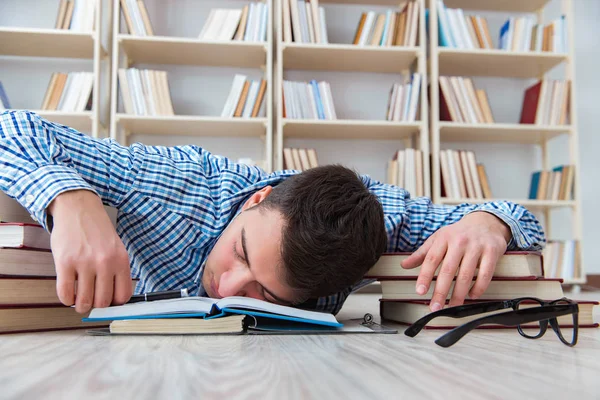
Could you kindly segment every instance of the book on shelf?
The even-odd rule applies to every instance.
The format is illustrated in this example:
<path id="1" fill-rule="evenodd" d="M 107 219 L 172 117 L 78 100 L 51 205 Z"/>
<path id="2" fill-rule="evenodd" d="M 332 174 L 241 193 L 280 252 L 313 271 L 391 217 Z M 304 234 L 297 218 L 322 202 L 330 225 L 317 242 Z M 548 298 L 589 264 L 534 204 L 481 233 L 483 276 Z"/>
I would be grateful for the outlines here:
<path id="1" fill-rule="evenodd" d="M 476 199 L 488 199 L 493 197 L 485 168 L 483 164 L 477 163 L 475 153 L 469 150 L 460 150 L 449 149 L 440 151 L 440 163 L 442 190 L 442 196 L 449 198 Z"/>
<path id="2" fill-rule="evenodd" d="M 263 117 L 265 114 L 265 94 L 267 83 L 265 79 L 257 80 L 249 80 L 247 76 L 242 74 L 235 74 L 230 90 L 220 117 L 239 117 L 246 118 Z"/>
<path id="3" fill-rule="evenodd" d="M 388 161 L 387 170 L 387 177 L 388 183 L 405 189 L 414 197 L 421 197 L 425 195 L 424 190 L 424 158 L 422 150 L 410 148 L 406 148 L 395 152 L 392 159 Z"/>
<path id="4" fill-rule="evenodd" d="M 124 109 L 126 114 L 155 116 L 159 115 L 166 116 L 171 116 L 175 115 L 172 103 L 168 81 L 167 72 L 163 71 L 146 69 L 131 68 L 125 69 L 121 67 L 118 71 L 118 78 Z"/>
<path id="5" fill-rule="evenodd" d="M 400 121 L 415 122 L 420 116 L 419 112 L 418 114 L 420 97 L 421 74 L 414 72 L 411 76 L 406 76 L 403 83 L 394 83 L 390 91 L 387 105 L 386 120 L 391 121 Z"/>
<path id="6" fill-rule="evenodd" d="M 570 112 L 569 101 L 571 80 L 545 79 L 541 79 L 525 90 L 521 110 L 520 123 L 525 124 L 531 124 L 551 126 L 569 124 L 569 114 Z"/>
<path id="7" fill-rule="evenodd" d="M 282 0 L 282 19 L 283 41 L 287 43 L 295 42 L 296 43 L 304 43 L 327 44 L 328 40 L 325 13 L 325 9 L 319 5 L 318 0 Z"/>
<path id="8" fill-rule="evenodd" d="M 546 277 L 551 278 L 560 278 L 567 280 L 575 279 L 581 277 L 581 267 L 579 241 L 570 239 L 572 240 L 549 240 L 543 251 L 545 261 L 547 266 Z"/>
<path id="9" fill-rule="evenodd" d="M 261 2 L 252 2 L 241 8 L 215 8 L 211 9 L 207 18 L 198 37 L 200 40 L 211 41 L 230 41 L 263 42 L 267 40 L 267 33 L 269 13 L 268 4 Z"/>
<path id="10" fill-rule="evenodd" d="M 312 148 L 283 148 L 284 165 L 284 169 L 289 169 L 293 170 L 304 171 L 318 166 L 318 160 L 316 150 Z"/>
<path id="11" fill-rule="evenodd" d="M 494 271 L 493 277 L 512 278 L 535 279 L 546 276 L 544 266 L 547 258 L 541 257 L 542 253 L 533 251 L 508 251 L 499 258 Z M 421 265 L 411 269 L 406 269 L 401 266 L 402 262 L 412 254 L 409 252 L 398 252 L 394 253 L 384 253 L 375 264 L 366 274 L 364 278 L 395 278 L 399 280 L 416 280 L 421 270 Z M 434 272 L 434 278 L 439 272 L 439 268 Z M 477 267 L 475 274 L 479 271 Z"/>
<path id="12" fill-rule="evenodd" d="M 532 173 L 531 177 L 529 193 L 528 199 L 547 200 L 573 200 L 574 169 L 575 165 L 560 165 L 551 170 L 546 170 L 536 171 Z"/>
<path id="13" fill-rule="evenodd" d="M 121 8 L 125 22 L 126 27 L 129 34 L 137 36 L 155 36 L 147 9 L 143 0 L 120 0 Z"/>
<path id="14" fill-rule="evenodd" d="M 62 73 L 54 72 L 51 76 L 41 106 L 41 110 L 72 112 L 80 112 L 92 110 L 92 104 L 94 80 L 94 74 L 91 72 L 76 72 Z"/>
<path id="15" fill-rule="evenodd" d="M 397 330 L 383 327 L 372 329 L 368 326 L 350 321 L 342 323 L 332 314 L 279 305 L 252 298 L 235 296 L 218 299 L 194 296 L 175 299 L 142 302 L 102 308 L 94 308 L 83 321 L 90 323 L 110 322 L 109 328 L 103 331 L 89 332 L 93 334 L 213 334 L 218 333 L 255 334 L 367 333 L 396 333 Z"/>
<path id="16" fill-rule="evenodd" d="M 4 110 L 9 109 L 11 108 L 9 100 L 7 94 L 3 85 L 1 81 L 0 82 L 0 111 Z"/>
<path id="17" fill-rule="evenodd" d="M 95 15 L 99 3 L 98 0 L 60 0 L 56 19 L 54 29 L 69 30 L 76 32 L 93 32 L 95 28 Z"/>
<path id="18" fill-rule="evenodd" d="M 374 11 L 362 12 L 353 41 L 353 45 L 364 46 L 401 46 L 412 47 L 416 46 L 418 42 L 419 10 L 419 2 L 415 1 L 408 1 L 400 11 L 389 9 L 382 13 L 378 13 Z"/>
<path id="19" fill-rule="evenodd" d="M 494 123 L 494 119 L 491 110 L 488 97 L 485 90 L 476 88 L 471 78 L 459 76 L 439 76 L 440 93 L 439 98 L 439 117 L 441 121 L 450 121 L 464 123 Z"/>
<path id="20" fill-rule="evenodd" d="M 337 119 L 330 86 L 328 82 L 324 81 L 318 82 L 314 80 L 307 82 L 283 80 L 283 117 L 290 119 L 308 119 L 331 120 Z"/>

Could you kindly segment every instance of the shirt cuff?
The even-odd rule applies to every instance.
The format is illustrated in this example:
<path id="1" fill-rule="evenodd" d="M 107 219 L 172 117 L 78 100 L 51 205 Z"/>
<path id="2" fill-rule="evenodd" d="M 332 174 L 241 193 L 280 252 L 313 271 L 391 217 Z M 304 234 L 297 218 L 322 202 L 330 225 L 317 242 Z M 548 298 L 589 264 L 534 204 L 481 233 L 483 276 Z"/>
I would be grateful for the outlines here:
<path id="1" fill-rule="evenodd" d="M 50 233 L 52 229 L 52 223 L 48 219 L 48 215 L 46 210 L 49 205 L 58 195 L 67 191 L 84 189 L 99 194 L 85 180 L 70 168 L 66 166 L 56 165 L 46 165 L 38 168 L 16 179 L 14 183 L 9 189 L 7 193 L 9 196 L 15 198 L 21 205 L 27 209 L 33 219 L 39 223 Z"/>
<path id="2" fill-rule="evenodd" d="M 495 207 L 488 207 L 485 203 L 481 207 L 468 212 L 467 214 L 479 211 L 484 211 L 494 215 L 507 224 L 511 232 L 511 238 L 507 245 L 507 250 L 515 248 L 524 249 L 528 247 L 528 244 L 526 238 L 526 234 L 516 218 L 512 215 Z"/>

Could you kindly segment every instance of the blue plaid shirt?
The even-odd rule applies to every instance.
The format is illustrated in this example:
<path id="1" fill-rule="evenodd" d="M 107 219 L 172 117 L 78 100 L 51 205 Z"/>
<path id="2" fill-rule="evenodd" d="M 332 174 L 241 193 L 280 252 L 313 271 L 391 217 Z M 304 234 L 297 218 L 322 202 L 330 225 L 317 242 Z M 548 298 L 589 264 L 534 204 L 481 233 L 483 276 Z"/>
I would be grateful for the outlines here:
<path id="1" fill-rule="evenodd" d="M 14 110 L 0 113 L 0 189 L 23 205 L 44 228 L 51 232 L 51 221 L 45 212 L 49 204 L 58 194 L 71 190 L 86 189 L 99 195 L 104 204 L 118 209 L 117 230 L 129 253 L 132 277 L 139 279 L 135 292 L 188 288 L 199 296 L 207 294 L 200 284 L 203 264 L 219 237 L 250 195 L 267 185 L 275 185 L 298 171 L 282 171 L 267 173 L 257 167 L 239 164 L 194 145 L 173 147 L 147 146 L 137 142 L 126 148 L 112 139 L 95 139 L 68 127 L 50 122 L 31 112 Z M 495 215 L 507 223 L 513 233 L 508 250 L 541 250 L 545 243 L 543 230 L 536 218 L 522 206 L 505 201 L 449 206 L 432 204 L 428 197 L 411 198 L 408 192 L 399 187 L 378 182 L 363 174 L 362 179 L 367 188 L 379 198 L 383 205 L 388 236 L 388 252 L 416 250 L 438 228 L 454 223 L 470 212 L 484 210 Z M 371 281 L 366 280 L 335 295 L 312 300 L 312 305 L 318 310 L 337 313 L 348 295 Z"/>

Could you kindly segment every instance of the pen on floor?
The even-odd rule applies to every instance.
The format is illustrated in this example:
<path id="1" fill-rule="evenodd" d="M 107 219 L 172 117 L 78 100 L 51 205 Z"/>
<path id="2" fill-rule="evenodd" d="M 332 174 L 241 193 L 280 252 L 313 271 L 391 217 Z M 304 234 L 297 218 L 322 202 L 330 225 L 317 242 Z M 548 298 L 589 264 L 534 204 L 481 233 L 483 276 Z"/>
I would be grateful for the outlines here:
<path id="1" fill-rule="evenodd" d="M 136 295 L 132 295 L 130 299 L 126 304 L 146 301 L 151 301 L 169 299 L 173 299 L 185 297 L 189 297 L 188 290 L 186 289 L 182 289 L 178 290 L 153 292 Z"/>

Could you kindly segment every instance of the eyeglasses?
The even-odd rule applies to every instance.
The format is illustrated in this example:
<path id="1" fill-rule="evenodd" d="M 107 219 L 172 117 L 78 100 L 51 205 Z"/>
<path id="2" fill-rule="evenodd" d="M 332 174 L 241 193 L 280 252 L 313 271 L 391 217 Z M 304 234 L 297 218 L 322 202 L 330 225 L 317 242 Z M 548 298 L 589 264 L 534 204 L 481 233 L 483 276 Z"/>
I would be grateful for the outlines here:
<path id="1" fill-rule="evenodd" d="M 577 342 L 578 334 L 578 314 L 579 308 L 577 303 L 565 297 L 549 302 L 533 297 L 523 297 L 510 300 L 475 303 L 446 308 L 428 314 L 418 320 L 406 329 L 404 333 L 408 336 L 415 337 L 433 318 L 440 317 L 461 318 L 510 308 L 514 310 L 481 317 L 459 326 L 453 329 L 436 339 L 435 343 L 443 347 L 448 347 L 454 344 L 473 329 L 485 324 L 494 324 L 508 326 L 516 326 L 520 335 L 529 339 L 536 339 L 541 337 L 545 334 L 549 323 L 561 342 L 570 347 L 574 346 Z M 560 328 L 557 317 L 566 316 L 572 313 L 572 329 L 569 323 Z M 532 335 L 524 330 L 534 329 L 538 332 Z"/>

